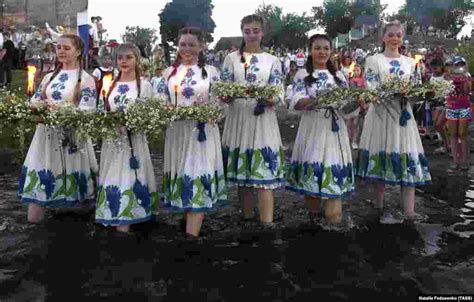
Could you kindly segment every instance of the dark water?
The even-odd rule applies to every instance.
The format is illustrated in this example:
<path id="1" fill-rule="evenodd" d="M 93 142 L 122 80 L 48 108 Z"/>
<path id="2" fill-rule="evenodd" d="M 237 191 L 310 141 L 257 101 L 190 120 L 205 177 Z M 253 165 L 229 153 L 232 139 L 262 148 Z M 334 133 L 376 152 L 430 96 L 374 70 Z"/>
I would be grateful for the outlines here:
<path id="1" fill-rule="evenodd" d="M 357 183 L 357 194 L 344 205 L 344 219 L 348 227 L 338 232 L 307 224 L 307 213 L 301 199 L 292 193 L 278 191 L 275 195 L 276 205 L 275 218 L 278 228 L 275 232 L 265 232 L 254 229 L 242 229 L 235 189 L 231 191 L 231 200 L 228 208 L 206 216 L 202 232 L 203 238 L 198 242 L 187 242 L 182 238 L 179 228 L 180 217 L 160 212 L 157 221 L 136 225 L 137 236 L 119 236 L 114 232 L 93 223 L 93 214 L 49 213 L 45 225 L 31 226 L 26 223 L 26 207 L 20 204 L 16 197 L 18 167 L 4 168 L 0 181 L 0 301 L 94 301 L 100 298 L 112 301 L 131 299 L 135 301 L 241 301 L 245 299 L 265 301 L 352 301 L 363 298 L 367 301 L 397 297 L 404 301 L 415 301 L 419 293 L 474 294 L 474 182 L 473 171 L 453 176 L 445 172 L 450 157 L 431 154 L 432 147 L 428 141 L 425 147 L 430 158 L 433 185 L 417 188 L 417 211 L 428 216 L 424 222 L 381 225 L 367 200 L 371 198 L 368 185 Z M 399 199 L 399 189 L 387 187 L 387 208 L 395 210 Z M 285 143 L 291 142 L 297 132 L 282 120 L 280 127 Z M 162 168 L 162 154 L 156 151 L 153 157 L 157 180 L 161 184 Z"/>

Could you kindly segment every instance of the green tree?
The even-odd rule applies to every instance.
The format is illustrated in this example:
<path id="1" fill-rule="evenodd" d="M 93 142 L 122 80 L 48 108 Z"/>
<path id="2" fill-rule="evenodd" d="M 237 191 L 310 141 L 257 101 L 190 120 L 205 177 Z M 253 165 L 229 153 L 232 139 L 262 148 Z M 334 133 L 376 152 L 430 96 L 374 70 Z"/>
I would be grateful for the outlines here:
<path id="1" fill-rule="evenodd" d="M 345 34 L 349 32 L 354 23 L 354 17 L 351 12 L 351 6 L 347 0 L 325 0 L 323 7 L 313 7 L 312 10 L 314 22 L 320 26 L 325 27 L 327 35 L 332 38 L 336 37 L 338 33 Z"/>
<path id="2" fill-rule="evenodd" d="M 151 56 L 153 44 L 156 42 L 157 38 L 155 29 L 146 28 L 142 28 L 138 26 L 127 26 L 125 34 L 122 37 L 123 41 L 135 44 L 140 50 L 143 57 L 147 57 Z"/>
<path id="3" fill-rule="evenodd" d="M 212 10 L 214 7 L 212 4 L 212 0 L 173 0 L 172 2 L 168 2 L 159 15 L 160 19 L 160 28 L 161 40 L 164 47 L 166 60 L 170 63 L 170 47 L 169 43 L 176 43 L 179 30 L 186 26 L 191 26 L 199 28 L 205 33 L 205 38 L 206 42 L 212 42 L 213 40 L 212 33 L 214 32 L 215 24 L 212 18 Z"/>
<path id="4" fill-rule="evenodd" d="M 441 7 L 437 7 L 430 11 L 430 18 L 432 26 L 438 29 L 447 30 L 451 32 L 454 36 L 457 35 L 464 25 L 466 25 L 465 18 L 474 11 L 474 5 L 472 1 L 468 0 L 454 0 L 448 8 L 449 9 L 445 9 Z"/>
<path id="5" fill-rule="evenodd" d="M 407 4 L 404 4 L 399 10 L 398 12 L 391 15 L 387 16 L 387 21 L 393 21 L 397 20 L 401 22 L 401 23 L 405 23 L 406 21 L 407 27 L 407 34 L 411 34 L 417 22 L 413 15 L 409 12 Z"/>
<path id="6" fill-rule="evenodd" d="M 272 5 L 260 5 L 254 14 L 261 15 L 265 22 L 265 29 L 264 44 L 269 45 L 276 45 L 295 49 L 305 46 L 307 39 L 306 33 L 312 29 L 315 25 L 312 18 L 303 13 L 302 15 L 292 14 L 294 13 L 287 14 L 283 14 L 282 10 L 280 7 Z"/>

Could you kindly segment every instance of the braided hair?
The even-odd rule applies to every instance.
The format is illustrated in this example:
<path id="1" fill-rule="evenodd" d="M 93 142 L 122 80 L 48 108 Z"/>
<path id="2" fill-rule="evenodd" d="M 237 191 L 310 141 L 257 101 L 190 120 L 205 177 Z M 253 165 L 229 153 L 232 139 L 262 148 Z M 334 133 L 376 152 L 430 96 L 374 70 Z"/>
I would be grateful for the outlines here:
<path id="1" fill-rule="evenodd" d="M 247 24 L 254 22 L 260 23 L 262 30 L 264 30 L 264 20 L 261 16 L 257 15 L 253 14 L 255 15 L 249 15 L 244 17 L 241 21 L 241 30 L 243 30 L 244 25 Z M 245 59 L 243 54 L 245 46 L 245 41 L 246 40 L 242 39 L 241 45 L 239 49 L 239 53 L 241 57 L 240 61 L 242 62 L 240 63 L 246 63 Z"/>
<path id="2" fill-rule="evenodd" d="M 310 86 L 312 83 L 316 82 L 316 80 L 313 76 L 314 66 L 313 67 L 312 55 L 310 54 L 307 59 L 305 63 L 305 68 L 308 74 L 304 79 L 306 86 Z M 342 84 L 342 80 L 337 76 L 337 70 L 330 59 L 326 62 L 326 67 L 330 73 L 333 77 L 335 81 L 338 86 Z M 316 34 L 312 36 L 311 35 L 309 42 L 309 48 L 311 51 L 313 42 L 320 39 L 328 41 L 331 49 L 332 49 L 332 43 L 330 39 L 327 35 L 320 34 Z"/>
<path id="3" fill-rule="evenodd" d="M 75 85 L 73 93 L 73 104 L 77 106 L 80 101 L 80 89 L 82 77 L 82 54 L 84 50 L 84 44 L 80 37 L 76 35 L 72 34 L 65 34 L 60 36 L 60 38 L 69 39 L 74 48 L 80 52 L 76 59 L 79 64 L 78 79 Z M 62 63 L 59 63 L 53 72 L 47 83 L 43 88 L 41 94 L 41 99 L 43 100 L 47 99 L 46 92 L 47 88 L 60 72 L 63 67 Z"/>
<path id="4" fill-rule="evenodd" d="M 194 27 L 183 27 L 179 32 L 177 41 L 179 46 L 179 41 L 182 35 L 189 34 L 195 36 L 198 40 L 201 45 L 205 43 L 204 39 L 204 35 L 202 31 L 198 28 Z M 203 79 L 206 79 L 208 75 L 205 68 L 206 62 L 206 58 L 203 51 L 201 50 L 198 57 L 198 65 L 201 69 L 201 74 Z M 168 78 L 168 80 L 176 74 L 178 68 L 182 61 L 182 59 L 178 51 L 178 55 L 175 61 L 172 65 L 173 69 L 171 73 Z"/>
<path id="5" fill-rule="evenodd" d="M 137 97 L 140 97 L 141 93 L 141 79 L 140 74 L 141 76 L 140 60 L 141 58 L 140 51 L 134 44 L 130 43 L 123 43 L 118 47 L 116 51 L 116 55 L 122 54 L 127 52 L 131 52 L 134 56 L 136 61 L 135 68 L 135 75 L 138 94 Z M 107 111 L 110 111 L 109 98 L 111 93 L 115 87 L 117 82 L 121 81 L 122 74 L 122 70 L 119 70 L 118 76 L 114 79 L 107 93 L 105 106 Z"/>

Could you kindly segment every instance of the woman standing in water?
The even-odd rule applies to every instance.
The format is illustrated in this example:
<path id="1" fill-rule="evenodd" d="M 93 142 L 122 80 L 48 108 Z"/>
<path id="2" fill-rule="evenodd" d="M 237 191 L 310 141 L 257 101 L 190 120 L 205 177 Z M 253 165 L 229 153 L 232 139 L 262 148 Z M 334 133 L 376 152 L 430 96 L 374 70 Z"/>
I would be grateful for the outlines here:
<path id="1" fill-rule="evenodd" d="M 273 227 L 274 201 L 273 190 L 284 184 L 284 154 L 274 106 L 283 96 L 271 98 L 266 101 L 263 113 L 256 115 L 255 111 L 257 104 L 256 99 L 237 98 L 233 100 L 226 100 L 229 104 L 229 110 L 226 118 L 222 141 L 224 166 L 226 170 L 227 182 L 239 186 L 238 193 L 245 221 L 254 218 L 253 193 L 257 190 L 259 205 L 260 223 L 266 227 Z M 221 77 L 224 81 L 231 81 L 243 84 L 278 85 L 283 89 L 281 66 L 279 59 L 263 51 L 261 46 L 264 30 L 264 23 L 262 17 L 255 15 L 250 15 L 243 18 L 241 22 L 241 29 L 243 36 L 242 44 L 239 50 L 229 54 L 224 61 Z"/>

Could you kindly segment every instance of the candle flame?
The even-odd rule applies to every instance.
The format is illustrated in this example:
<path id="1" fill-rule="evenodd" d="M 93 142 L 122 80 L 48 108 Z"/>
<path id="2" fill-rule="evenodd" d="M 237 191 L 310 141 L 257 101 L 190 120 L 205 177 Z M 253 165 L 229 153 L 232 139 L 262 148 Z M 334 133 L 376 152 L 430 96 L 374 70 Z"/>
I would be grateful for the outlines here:
<path id="1" fill-rule="evenodd" d="M 108 74 L 104 76 L 102 80 L 102 92 L 101 90 L 102 96 L 106 96 L 107 95 L 112 84 L 113 79 L 113 75 L 112 74 Z"/>
<path id="2" fill-rule="evenodd" d="M 174 92 L 177 93 L 178 91 L 178 85 L 175 84 L 174 87 Z"/>
<path id="3" fill-rule="evenodd" d="M 415 55 L 415 63 L 418 64 L 420 62 L 423 57 L 422 55 Z"/>
<path id="4" fill-rule="evenodd" d="M 349 69 L 349 77 L 351 77 L 352 78 L 354 74 L 354 70 L 356 65 L 356 63 L 357 62 L 353 61 L 350 66 Z"/>
<path id="5" fill-rule="evenodd" d="M 28 65 L 27 68 L 28 79 L 27 86 L 27 93 L 30 95 L 32 95 L 34 90 L 34 84 L 36 72 L 36 67 L 32 65 Z"/>

